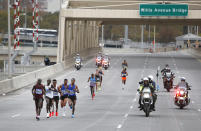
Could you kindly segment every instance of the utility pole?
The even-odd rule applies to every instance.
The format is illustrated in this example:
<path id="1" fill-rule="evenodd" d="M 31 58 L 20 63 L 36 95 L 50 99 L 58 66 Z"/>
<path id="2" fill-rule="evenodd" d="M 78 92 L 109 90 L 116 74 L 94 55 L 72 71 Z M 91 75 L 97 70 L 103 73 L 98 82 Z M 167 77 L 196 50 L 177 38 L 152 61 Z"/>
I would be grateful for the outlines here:
<path id="1" fill-rule="evenodd" d="M 125 34 L 124 38 L 125 36 L 124 41 L 126 45 L 128 42 L 128 25 L 125 25 Z"/>
<path id="2" fill-rule="evenodd" d="M 104 25 L 102 25 L 102 41 L 101 46 L 105 45 L 104 44 Z"/>
<path id="3" fill-rule="evenodd" d="M 154 53 L 155 51 L 155 44 L 156 46 L 155 40 L 156 42 L 155 37 L 155 32 L 156 28 L 155 30 L 156 26 L 154 24 Z"/>
<path id="4" fill-rule="evenodd" d="M 10 27 L 10 0 L 8 0 L 8 77 L 11 78 L 12 76 L 12 68 L 11 53 L 11 42 Z"/>
<path id="5" fill-rule="evenodd" d="M 143 39 L 144 35 L 144 25 L 141 25 L 141 46 L 143 49 L 143 43 L 144 43 L 143 41 L 144 37 Z"/>

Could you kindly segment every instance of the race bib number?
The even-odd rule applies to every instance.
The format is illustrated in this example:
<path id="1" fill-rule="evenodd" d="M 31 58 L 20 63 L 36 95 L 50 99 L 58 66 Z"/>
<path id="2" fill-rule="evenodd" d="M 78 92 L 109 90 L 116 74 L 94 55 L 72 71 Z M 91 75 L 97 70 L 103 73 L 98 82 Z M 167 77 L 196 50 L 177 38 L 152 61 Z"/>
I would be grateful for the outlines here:
<path id="1" fill-rule="evenodd" d="M 67 90 L 62 90 L 62 94 L 64 95 L 69 93 L 68 92 Z"/>
<path id="2" fill-rule="evenodd" d="M 75 95 L 75 91 L 71 90 L 69 90 L 69 94 L 71 95 Z"/>
<path id="3" fill-rule="evenodd" d="M 36 89 L 36 94 L 38 95 L 42 95 L 42 89 Z"/>
<path id="4" fill-rule="evenodd" d="M 53 92 L 53 96 L 58 96 L 58 92 Z"/>

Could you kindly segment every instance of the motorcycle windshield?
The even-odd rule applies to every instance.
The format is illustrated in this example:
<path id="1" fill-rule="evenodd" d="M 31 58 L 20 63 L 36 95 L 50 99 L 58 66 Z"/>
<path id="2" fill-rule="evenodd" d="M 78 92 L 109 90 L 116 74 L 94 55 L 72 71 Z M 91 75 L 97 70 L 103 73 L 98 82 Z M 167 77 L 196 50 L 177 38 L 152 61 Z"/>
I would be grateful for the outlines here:
<path id="1" fill-rule="evenodd" d="M 81 60 L 80 59 L 76 59 L 76 63 L 80 63 Z"/>
<path id="2" fill-rule="evenodd" d="M 150 88 L 144 88 L 142 92 L 145 93 L 151 93 L 151 92 Z"/>

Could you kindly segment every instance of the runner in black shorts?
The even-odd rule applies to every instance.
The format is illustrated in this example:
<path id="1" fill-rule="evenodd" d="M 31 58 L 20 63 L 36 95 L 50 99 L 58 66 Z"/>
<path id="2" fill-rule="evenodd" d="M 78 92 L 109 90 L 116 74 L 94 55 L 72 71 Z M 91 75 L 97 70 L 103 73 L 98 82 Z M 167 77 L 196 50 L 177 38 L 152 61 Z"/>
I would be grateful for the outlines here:
<path id="1" fill-rule="evenodd" d="M 69 96 L 68 94 L 68 102 L 71 109 L 72 107 L 72 118 L 74 118 L 75 107 L 76 101 L 77 100 L 76 93 L 79 93 L 79 90 L 77 85 L 75 85 L 75 78 L 72 78 L 71 80 L 71 84 L 69 84 L 68 89 L 69 94 L 68 92 Z"/>
<path id="2" fill-rule="evenodd" d="M 42 84 L 41 85 L 42 81 L 41 79 L 38 79 L 37 84 L 33 86 L 32 90 L 33 100 L 35 101 L 36 113 L 36 119 L 39 120 L 40 120 L 39 116 L 40 117 L 41 110 L 43 106 L 43 95 L 45 94 L 45 90 L 43 85 Z"/>
<path id="3" fill-rule="evenodd" d="M 46 104 L 47 118 L 51 117 L 51 112 L 52 102 L 53 96 L 53 92 L 51 88 L 51 79 L 48 79 L 47 81 L 47 85 L 45 85 L 45 96 Z"/>
<path id="4" fill-rule="evenodd" d="M 66 114 L 66 106 L 68 95 L 68 80 L 66 79 L 64 79 L 64 84 L 60 85 L 59 88 L 58 87 L 61 96 L 60 97 L 61 103 L 61 107 L 63 110 L 63 116 L 67 115 Z"/>
<path id="5" fill-rule="evenodd" d="M 54 78 L 52 86 L 50 87 L 53 88 L 53 103 L 54 101 L 53 106 L 52 116 L 54 116 L 54 102 L 56 107 L 56 111 L 55 115 L 58 116 L 58 110 L 59 98 L 59 94 L 57 86 L 57 80 L 55 79 Z"/>

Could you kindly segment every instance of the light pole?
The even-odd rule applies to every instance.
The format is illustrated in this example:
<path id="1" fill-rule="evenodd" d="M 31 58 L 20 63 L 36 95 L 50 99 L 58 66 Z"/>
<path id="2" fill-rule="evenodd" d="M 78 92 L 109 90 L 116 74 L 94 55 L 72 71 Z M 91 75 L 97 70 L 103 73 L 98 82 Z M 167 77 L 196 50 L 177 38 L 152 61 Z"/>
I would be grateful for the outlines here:
<path id="1" fill-rule="evenodd" d="M 10 0 L 8 0 L 8 77 L 11 78 L 12 76 L 12 72 L 11 68 L 12 68 L 11 53 L 11 43 L 10 28 Z"/>

